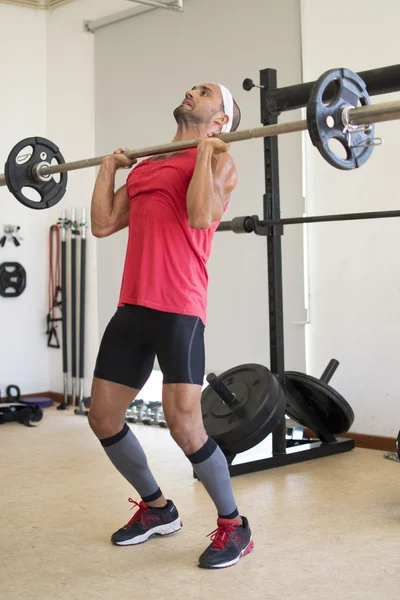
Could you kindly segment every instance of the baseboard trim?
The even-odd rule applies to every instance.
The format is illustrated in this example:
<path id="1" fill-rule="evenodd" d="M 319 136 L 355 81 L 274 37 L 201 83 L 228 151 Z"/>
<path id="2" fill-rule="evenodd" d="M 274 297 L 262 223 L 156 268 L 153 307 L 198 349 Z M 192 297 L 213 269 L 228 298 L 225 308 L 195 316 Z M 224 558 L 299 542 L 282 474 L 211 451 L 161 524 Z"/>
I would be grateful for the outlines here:
<path id="1" fill-rule="evenodd" d="M 64 394 L 50 391 L 45 392 L 26 394 L 21 394 L 20 398 L 22 400 L 25 398 L 35 398 L 46 397 L 52 399 L 56 403 L 61 404 L 64 400 Z M 72 395 L 68 395 L 68 405 L 72 405 Z M 0 400 L 6 401 L 7 399 L 6 397 L 0 398 Z"/>
<path id="2" fill-rule="evenodd" d="M 346 437 L 354 439 L 356 443 L 356 447 L 370 449 L 392 452 L 396 452 L 396 438 L 392 438 L 381 436 L 377 436 L 365 434 L 354 433 L 350 432 L 340 437 Z"/>
<path id="3" fill-rule="evenodd" d="M 55 402 L 59 404 L 63 403 L 64 401 L 64 393 L 50 392 L 49 395 L 53 400 Z M 68 405 L 71 406 L 72 406 L 72 395 L 68 395 L 67 400 Z"/>
<path id="4" fill-rule="evenodd" d="M 356 447 L 360 448 L 378 450 L 392 452 L 396 452 L 396 438 L 391 438 L 382 436 L 378 436 L 367 434 L 362 434 L 353 432 L 349 432 L 339 436 L 341 437 L 354 439 Z M 306 437 L 316 437 L 314 433 L 310 430 L 306 429 L 304 431 Z"/>

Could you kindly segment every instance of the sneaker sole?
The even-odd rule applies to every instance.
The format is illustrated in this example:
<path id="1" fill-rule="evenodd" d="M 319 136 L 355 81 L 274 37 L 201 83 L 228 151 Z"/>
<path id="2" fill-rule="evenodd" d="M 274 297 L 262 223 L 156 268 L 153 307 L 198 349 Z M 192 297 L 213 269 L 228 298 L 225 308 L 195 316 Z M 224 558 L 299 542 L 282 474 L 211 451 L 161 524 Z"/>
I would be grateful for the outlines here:
<path id="1" fill-rule="evenodd" d="M 205 563 L 199 563 L 198 567 L 202 568 L 209 569 L 214 569 L 227 568 L 232 566 L 238 563 L 241 557 L 242 557 L 248 554 L 253 550 L 254 546 L 254 541 L 251 539 L 249 543 L 246 547 L 239 555 L 236 559 L 223 563 L 216 565 L 209 565 Z"/>
<path id="2" fill-rule="evenodd" d="M 153 528 L 141 535 L 127 540 L 121 541 L 117 541 L 111 540 L 114 545 L 121 546 L 135 545 L 144 543 L 153 536 L 167 536 L 177 532 L 182 528 L 182 523 L 179 517 L 173 522 L 161 525 Z"/>

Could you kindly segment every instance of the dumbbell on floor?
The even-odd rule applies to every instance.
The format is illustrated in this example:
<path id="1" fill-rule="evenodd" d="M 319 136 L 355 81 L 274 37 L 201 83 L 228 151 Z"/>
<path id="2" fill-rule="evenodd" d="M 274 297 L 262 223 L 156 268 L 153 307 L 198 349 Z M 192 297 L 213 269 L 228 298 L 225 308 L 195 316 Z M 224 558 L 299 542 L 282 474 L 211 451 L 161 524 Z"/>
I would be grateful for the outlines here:
<path id="1" fill-rule="evenodd" d="M 162 405 L 161 404 L 156 408 L 155 413 L 155 424 L 159 425 L 161 427 L 166 428 L 168 427 L 165 418 Z"/>
<path id="2" fill-rule="evenodd" d="M 133 423 L 142 422 L 144 416 L 147 409 L 147 405 L 143 399 L 135 399 L 130 405 L 126 412 L 126 421 Z"/>
<path id="3" fill-rule="evenodd" d="M 150 425 L 154 424 L 156 421 L 156 416 L 162 408 L 161 402 L 157 401 L 153 401 L 148 403 L 146 412 L 145 413 L 142 420 L 143 424 Z"/>
<path id="4" fill-rule="evenodd" d="M 126 412 L 126 421 L 132 423 L 142 423 L 146 425 L 152 425 L 154 424 L 166 428 L 167 426 L 163 410 L 162 403 L 158 401 L 155 401 L 147 403 L 141 399 L 135 399 L 130 405 Z"/>

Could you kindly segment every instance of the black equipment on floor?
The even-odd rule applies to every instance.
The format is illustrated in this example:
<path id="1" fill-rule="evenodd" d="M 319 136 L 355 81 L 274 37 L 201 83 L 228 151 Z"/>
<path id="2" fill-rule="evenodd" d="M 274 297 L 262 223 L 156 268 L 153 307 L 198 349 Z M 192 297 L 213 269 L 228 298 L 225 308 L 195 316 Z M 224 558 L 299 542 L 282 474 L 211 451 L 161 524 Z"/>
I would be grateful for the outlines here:
<path id="1" fill-rule="evenodd" d="M 205 428 L 209 436 L 213 438 L 225 452 L 232 455 L 245 451 L 255 446 L 271 433 L 284 418 L 287 400 L 284 390 L 280 383 L 265 366 L 254 364 L 245 364 L 229 370 L 218 377 L 214 374 L 208 375 L 207 380 L 209 385 L 202 393 L 202 415 Z"/>
<path id="2" fill-rule="evenodd" d="M 21 403 L 14 402 L 12 403 L 0 403 L 0 425 L 9 422 L 18 422 L 28 427 L 33 427 L 32 422 L 37 422 L 41 420 L 43 415 L 42 409 L 36 405 L 28 405 Z"/>
<path id="3" fill-rule="evenodd" d="M 208 376 L 209 385 L 202 393 L 202 410 L 203 420 L 207 434 L 215 440 L 224 452 L 230 465 L 231 476 L 287 464 L 287 462 L 297 462 L 350 450 L 354 447 L 354 441 L 350 439 L 338 439 L 334 435 L 346 433 L 350 428 L 354 420 L 354 414 L 348 403 L 328 383 L 339 363 L 332 359 L 320 380 L 301 373 L 289 372 L 280 380 L 262 365 L 252 364 L 241 365 L 225 372 L 217 377 L 214 373 Z M 278 426 L 284 427 L 285 436 L 285 448 L 290 448 L 290 454 L 273 452 L 271 457 L 246 463 L 232 464 L 237 454 L 251 449 L 275 432 Z M 311 439 L 304 434 L 294 433 L 286 425 L 285 413 L 313 434 Z"/>
<path id="4" fill-rule="evenodd" d="M 352 408 L 338 392 L 328 385 L 329 379 L 323 376 L 319 379 L 298 372 L 285 372 L 285 389 L 289 392 L 286 412 L 288 416 L 301 425 L 312 430 L 324 442 L 333 442 L 333 434 L 340 435 L 349 431 L 354 421 L 354 414 Z"/>
<path id="5" fill-rule="evenodd" d="M 0 402 L 0 425 L 9 422 L 18 422 L 28 427 L 33 427 L 32 422 L 37 422 L 41 420 L 43 416 L 43 412 L 40 406 L 32 403 L 28 404 L 24 403 L 21 397 L 20 388 L 15 385 L 10 385 L 6 387 L 7 402 Z"/>

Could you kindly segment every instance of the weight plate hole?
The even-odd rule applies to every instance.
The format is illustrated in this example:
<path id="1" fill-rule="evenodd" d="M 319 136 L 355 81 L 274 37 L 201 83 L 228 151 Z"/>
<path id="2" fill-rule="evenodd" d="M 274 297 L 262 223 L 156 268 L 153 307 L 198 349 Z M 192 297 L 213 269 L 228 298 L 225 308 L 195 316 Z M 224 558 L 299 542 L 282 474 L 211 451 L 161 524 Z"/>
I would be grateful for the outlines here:
<path id="1" fill-rule="evenodd" d="M 60 183 L 61 177 L 61 173 L 56 173 L 52 175 L 52 176 L 54 180 L 57 184 Z M 50 164 L 52 166 L 60 164 L 54 156 Z"/>
<path id="2" fill-rule="evenodd" d="M 326 122 L 329 128 L 333 128 L 335 124 L 334 118 L 332 116 L 328 116 L 326 120 Z"/>
<path id="3" fill-rule="evenodd" d="M 18 153 L 18 154 L 16 158 L 16 162 L 18 165 L 22 165 L 28 162 L 30 159 L 33 153 L 33 147 L 29 145 L 25 147 Z"/>
<path id="4" fill-rule="evenodd" d="M 21 189 L 21 193 L 29 200 L 35 202 L 40 202 L 43 200 L 42 199 L 38 191 L 33 188 L 26 186 Z"/>
<path id="5" fill-rule="evenodd" d="M 341 83 L 339 79 L 334 79 L 326 88 L 323 93 L 322 97 L 322 101 L 325 106 L 331 106 L 335 104 L 341 93 Z"/>
<path id="6" fill-rule="evenodd" d="M 348 158 L 348 151 L 341 141 L 335 138 L 331 138 L 328 144 L 331 152 L 332 152 L 339 158 L 345 160 Z"/>

